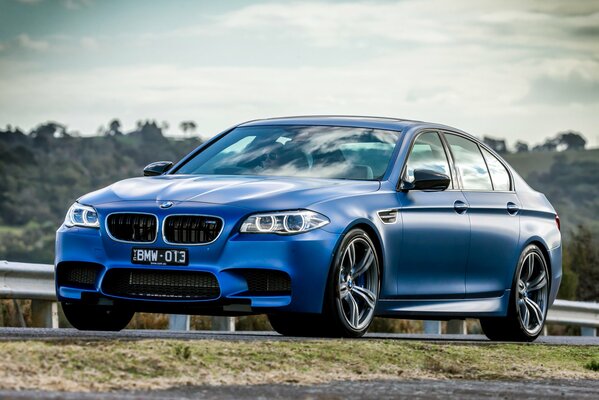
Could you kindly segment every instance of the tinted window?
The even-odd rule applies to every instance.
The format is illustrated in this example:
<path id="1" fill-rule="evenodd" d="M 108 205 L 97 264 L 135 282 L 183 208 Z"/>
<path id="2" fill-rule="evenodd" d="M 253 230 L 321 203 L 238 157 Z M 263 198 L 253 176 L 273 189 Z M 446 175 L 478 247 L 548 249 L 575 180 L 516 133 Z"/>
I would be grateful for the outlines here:
<path id="1" fill-rule="evenodd" d="M 373 180 L 382 178 L 388 167 L 395 146 L 399 137 L 400 132 L 363 128 L 320 126 L 255 126 L 236 128 L 182 165 L 175 173 L 182 174 L 256 175 Z"/>
<path id="2" fill-rule="evenodd" d="M 485 161 L 481 153 L 477 144 L 467 139 L 456 135 L 446 134 L 446 138 L 453 156 L 456 168 L 461 177 L 464 190 L 492 190 L 492 185 Z"/>
<path id="3" fill-rule="evenodd" d="M 406 170 L 404 178 L 409 181 L 413 180 L 414 174 L 414 170 L 418 169 L 435 171 L 450 176 L 448 161 L 441 141 L 437 132 L 425 132 L 417 137 L 414 144 L 407 162 Z"/>
<path id="4" fill-rule="evenodd" d="M 495 190 L 505 191 L 509 191 L 511 189 L 510 184 L 510 177 L 508 172 L 502 163 L 494 156 L 488 151 L 483 148 L 482 150 L 492 179 L 493 186 Z"/>

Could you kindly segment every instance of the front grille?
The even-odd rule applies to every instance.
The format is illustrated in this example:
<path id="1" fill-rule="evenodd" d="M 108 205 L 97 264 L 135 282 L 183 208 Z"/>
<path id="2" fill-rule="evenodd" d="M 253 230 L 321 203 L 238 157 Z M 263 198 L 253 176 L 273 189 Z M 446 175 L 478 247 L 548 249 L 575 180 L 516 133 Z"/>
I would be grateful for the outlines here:
<path id="1" fill-rule="evenodd" d="M 219 218 L 208 216 L 180 215 L 167 216 L 164 222 L 164 237 L 166 242 L 177 244 L 206 244 L 212 242 L 217 238 L 221 231 L 223 226 L 222 220 Z"/>
<path id="2" fill-rule="evenodd" d="M 99 273 L 103 268 L 100 264 L 88 263 L 64 262 L 57 265 L 56 278 L 59 286 L 65 286 L 83 288 L 95 288 L 96 283 Z"/>
<path id="3" fill-rule="evenodd" d="M 122 297 L 150 299 L 195 300 L 203 300 L 216 298 L 221 294 L 218 282 L 213 274 L 207 272 L 133 269 L 113 269 L 108 271 L 102 283 L 102 289 L 105 294 Z"/>
<path id="4" fill-rule="evenodd" d="M 248 288 L 247 295 L 287 295 L 291 293 L 291 280 L 288 274 L 280 271 L 256 269 L 248 269 L 240 272 L 241 274 L 246 280 Z"/>
<path id="5" fill-rule="evenodd" d="M 154 215 L 133 213 L 118 213 L 109 215 L 107 219 L 107 229 L 111 236 L 118 240 L 129 242 L 146 243 L 153 242 L 156 238 L 157 224 L 157 220 Z"/>

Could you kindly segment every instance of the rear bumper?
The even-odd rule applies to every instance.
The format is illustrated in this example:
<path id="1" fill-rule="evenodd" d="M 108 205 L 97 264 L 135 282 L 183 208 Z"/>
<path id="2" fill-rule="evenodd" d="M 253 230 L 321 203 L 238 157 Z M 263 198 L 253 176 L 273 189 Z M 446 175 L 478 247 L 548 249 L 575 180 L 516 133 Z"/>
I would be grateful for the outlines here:
<path id="1" fill-rule="evenodd" d="M 55 264 L 57 268 L 56 290 L 58 299 L 63 302 L 83 302 L 95 304 L 125 304 L 137 311 L 163 312 L 189 314 L 229 314 L 266 312 L 270 310 L 311 313 L 321 312 L 326 283 L 334 251 L 340 236 L 320 229 L 297 235 L 286 236 L 271 234 L 222 234 L 214 244 L 203 246 L 176 246 L 188 249 L 190 264 L 184 267 L 135 265 L 130 260 L 132 247 L 171 248 L 174 246 L 158 241 L 148 245 L 137 245 L 113 241 L 99 230 L 62 226 L 57 232 Z M 105 286 L 105 277 L 115 269 L 137 271 L 150 271 L 157 274 L 181 271 L 193 271 L 212 274 L 218 283 L 219 294 L 206 299 L 189 299 L 157 297 L 141 297 L 115 294 Z M 251 292 L 245 272 L 251 270 L 273 271 L 289 276 L 291 291 Z M 61 277 L 67 267 L 90 262 L 97 266 L 97 274 L 90 285 L 82 285 L 65 282 Z"/>
<path id="2" fill-rule="evenodd" d="M 552 305 L 557 296 L 559 289 L 562 277 L 562 248 L 563 247 L 559 246 L 549 251 L 549 259 L 552 277 L 551 282 L 549 298 L 549 304 Z"/>

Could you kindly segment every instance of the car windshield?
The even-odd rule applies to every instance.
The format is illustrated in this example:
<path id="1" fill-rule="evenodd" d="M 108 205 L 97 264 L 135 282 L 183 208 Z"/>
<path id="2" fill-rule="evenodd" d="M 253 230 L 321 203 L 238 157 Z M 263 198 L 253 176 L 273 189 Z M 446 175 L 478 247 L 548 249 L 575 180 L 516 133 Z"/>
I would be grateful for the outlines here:
<path id="1" fill-rule="evenodd" d="M 278 176 L 289 176 L 367 180 L 378 180 L 383 177 L 388 167 L 391 156 L 400 134 L 398 131 L 394 131 L 365 128 L 325 126 L 255 126 L 236 128 L 214 143 L 190 159 L 177 170 L 175 174 L 249 175 Z"/>

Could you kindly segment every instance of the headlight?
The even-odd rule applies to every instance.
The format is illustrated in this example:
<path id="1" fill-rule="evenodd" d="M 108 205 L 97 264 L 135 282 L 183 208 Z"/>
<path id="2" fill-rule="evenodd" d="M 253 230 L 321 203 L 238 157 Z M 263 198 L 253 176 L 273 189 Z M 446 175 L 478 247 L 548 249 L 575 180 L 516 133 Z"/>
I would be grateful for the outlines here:
<path id="1" fill-rule="evenodd" d="M 299 210 L 295 211 L 287 211 L 267 213 L 255 214 L 247 218 L 243 223 L 240 229 L 241 233 L 263 233 L 292 234 L 306 232 L 324 226 L 330 222 L 328 218 L 318 213 L 307 210 Z"/>
<path id="2" fill-rule="evenodd" d="M 65 225 L 69 227 L 76 226 L 95 228 L 99 228 L 99 220 L 97 212 L 93 207 L 83 205 L 78 203 L 74 203 L 69 209 L 65 218 Z"/>

